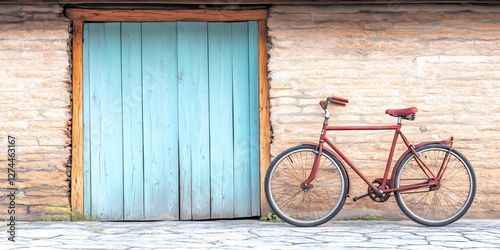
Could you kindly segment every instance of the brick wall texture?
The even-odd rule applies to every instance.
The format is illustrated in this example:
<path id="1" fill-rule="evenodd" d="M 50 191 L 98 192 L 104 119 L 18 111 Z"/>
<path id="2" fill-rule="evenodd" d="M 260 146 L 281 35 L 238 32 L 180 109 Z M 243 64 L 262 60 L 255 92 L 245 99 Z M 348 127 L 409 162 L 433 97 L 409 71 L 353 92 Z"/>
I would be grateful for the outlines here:
<path id="1" fill-rule="evenodd" d="M 282 150 L 299 142 L 317 140 L 323 113 L 317 104 L 321 99 L 333 94 L 351 99 L 346 107 L 332 106 L 332 124 L 394 124 L 397 120 L 384 114 L 385 109 L 416 106 L 420 109 L 415 122 L 405 121 L 403 129 L 409 139 L 414 142 L 446 139 L 453 135 L 456 141 L 456 147 L 466 155 L 475 167 L 478 181 L 476 200 L 466 218 L 499 218 L 500 201 L 491 198 L 500 196 L 500 170 L 498 166 L 500 138 L 500 90 L 498 82 L 500 78 L 500 6 L 448 5 L 404 5 L 392 4 L 368 6 L 275 6 L 271 8 L 268 22 L 269 48 L 269 63 L 272 139 L 271 155 L 274 156 Z M 69 178 L 71 103 L 70 64 L 70 21 L 62 15 L 63 8 L 57 5 L 40 4 L 36 5 L 1 5 L 0 12 L 0 147 L 1 178 L 0 219 L 8 218 L 7 209 L 7 136 L 16 137 L 17 171 L 16 220 L 69 219 Z M 384 132 L 343 132 L 334 134 L 334 141 L 372 178 L 381 177 L 392 134 Z M 380 204 L 364 199 L 354 203 L 349 199 L 338 218 L 361 217 L 371 213 L 384 218 L 403 217 L 393 200 Z M 350 170 L 353 196 L 365 193 L 366 185 Z M 400 146 L 397 153 L 403 152 Z"/>
<path id="2" fill-rule="evenodd" d="M 15 216 L 17 220 L 69 219 L 69 179 L 67 166 L 70 155 L 69 123 L 71 119 L 69 51 L 68 43 L 70 23 L 62 14 L 62 8 L 57 5 L 44 5 L 0 5 L 0 153 L 0 170 L 1 174 L 0 183 L 0 218 L 5 219 L 13 215 L 8 213 L 7 206 L 9 202 L 6 189 L 11 187 L 7 181 L 7 158 L 8 136 L 15 136 L 15 141 L 17 161 L 14 167 L 17 175 L 14 187 L 19 189 L 16 194 L 15 205 Z"/>
<path id="3" fill-rule="evenodd" d="M 466 217 L 471 218 L 498 218 L 500 214 L 500 201 L 491 198 L 500 196 L 500 170 L 499 165 L 500 125 L 500 6 L 446 5 L 403 5 L 393 4 L 372 6 L 276 6 L 271 9 L 268 22 L 270 95 L 272 136 L 271 155 L 275 156 L 282 150 L 303 141 L 317 141 L 321 128 L 323 111 L 317 103 L 330 94 L 347 98 L 351 101 L 346 107 L 332 106 L 330 124 L 396 124 L 396 119 L 385 114 L 386 109 L 416 106 L 419 110 L 415 121 L 404 121 L 403 131 L 411 142 L 447 139 L 454 135 L 456 148 L 469 158 L 475 169 L 478 183 L 475 201 Z M 337 132 L 329 135 L 338 145 L 371 179 L 382 177 L 392 138 L 392 132 Z M 353 171 L 349 171 L 352 183 L 352 195 L 339 217 L 362 217 L 368 214 L 388 218 L 404 218 L 393 198 L 386 203 L 374 203 L 368 198 L 352 203 L 352 197 L 366 193 L 367 186 Z M 400 146 L 396 154 L 403 152 Z"/>

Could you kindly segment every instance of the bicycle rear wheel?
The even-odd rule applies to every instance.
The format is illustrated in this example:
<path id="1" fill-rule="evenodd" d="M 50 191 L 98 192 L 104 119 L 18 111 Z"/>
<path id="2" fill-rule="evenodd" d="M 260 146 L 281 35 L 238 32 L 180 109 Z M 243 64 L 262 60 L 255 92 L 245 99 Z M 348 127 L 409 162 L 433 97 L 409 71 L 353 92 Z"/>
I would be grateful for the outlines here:
<path id="1" fill-rule="evenodd" d="M 395 192 L 395 197 L 400 208 L 409 218 L 418 223 L 429 226 L 443 226 L 454 222 L 460 218 L 466 213 L 473 201 L 475 195 L 476 185 L 475 174 L 470 163 L 461 153 L 452 148 L 445 172 L 438 188 L 424 188 L 400 192 Z M 417 163 L 414 154 L 408 154 L 397 167 L 396 175 L 394 179 L 396 188 L 403 186 L 424 182 L 429 180 Z M 424 146 L 416 149 L 416 151 L 422 161 L 427 165 L 434 175 L 437 175 L 446 154 L 449 150 L 449 146 L 435 144 Z"/>
<path id="2" fill-rule="evenodd" d="M 319 170 L 313 182 L 313 187 L 309 189 L 305 189 L 301 188 L 301 183 L 307 179 L 312 169 L 316 155 L 315 151 L 316 147 L 312 145 L 300 145 L 288 149 L 277 156 L 272 162 L 266 174 L 265 183 L 265 191 L 269 204 L 276 215 L 286 222 L 296 226 L 316 226 L 325 223 L 335 216 L 340 210 L 344 204 L 347 195 L 348 181 L 344 167 L 336 157 L 327 151 L 323 151 L 320 160 Z"/>

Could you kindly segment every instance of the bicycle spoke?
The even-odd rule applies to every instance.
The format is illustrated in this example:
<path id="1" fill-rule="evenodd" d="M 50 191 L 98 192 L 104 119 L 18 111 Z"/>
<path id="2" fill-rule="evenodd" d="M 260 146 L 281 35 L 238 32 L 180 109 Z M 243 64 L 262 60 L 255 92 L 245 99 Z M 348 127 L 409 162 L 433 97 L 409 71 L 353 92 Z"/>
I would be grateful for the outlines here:
<path id="1" fill-rule="evenodd" d="M 287 205 L 292 201 L 301 193 L 303 192 L 300 190 L 291 195 L 286 199 L 282 202 L 278 202 L 281 200 L 276 200 L 278 204 L 279 203 L 281 206 L 285 206 Z M 283 198 L 287 198 L 285 197 L 287 196 L 283 197 Z"/>

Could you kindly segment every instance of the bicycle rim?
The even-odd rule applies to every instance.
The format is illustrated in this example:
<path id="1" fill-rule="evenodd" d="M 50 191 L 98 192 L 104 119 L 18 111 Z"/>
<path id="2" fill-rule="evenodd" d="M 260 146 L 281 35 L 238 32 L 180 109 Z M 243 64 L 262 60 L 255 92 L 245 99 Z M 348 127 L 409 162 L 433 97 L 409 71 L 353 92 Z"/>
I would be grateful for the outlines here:
<path id="1" fill-rule="evenodd" d="M 474 172 L 467 159 L 455 150 L 452 149 L 445 173 L 442 178 L 439 189 L 435 190 L 428 188 L 424 188 L 402 192 L 396 192 L 396 199 L 399 206 L 406 215 L 413 220 L 421 224 L 431 226 L 443 226 L 451 223 L 457 220 L 464 215 L 470 206 L 473 200 L 476 188 Z M 406 157 L 402 162 L 400 169 L 398 169 L 395 180 L 395 187 L 403 186 L 425 182 L 428 178 L 419 167 L 413 154 Z M 429 147 L 425 147 L 417 152 L 425 163 L 436 176 L 445 156 L 449 149 L 448 147 L 440 145 L 434 145 Z"/>
<path id="2" fill-rule="evenodd" d="M 300 185 L 310 174 L 316 154 L 314 153 L 315 147 L 311 146 L 299 146 L 288 150 L 279 155 L 273 162 L 266 176 L 266 194 L 272 209 L 280 218 L 289 223 L 298 226 L 314 226 L 322 224 L 328 221 L 332 218 L 339 212 L 345 201 L 347 189 L 347 180 L 345 172 L 338 160 L 333 155 L 322 153 L 318 174 L 313 182 L 314 187 L 306 190 L 302 189 Z"/>

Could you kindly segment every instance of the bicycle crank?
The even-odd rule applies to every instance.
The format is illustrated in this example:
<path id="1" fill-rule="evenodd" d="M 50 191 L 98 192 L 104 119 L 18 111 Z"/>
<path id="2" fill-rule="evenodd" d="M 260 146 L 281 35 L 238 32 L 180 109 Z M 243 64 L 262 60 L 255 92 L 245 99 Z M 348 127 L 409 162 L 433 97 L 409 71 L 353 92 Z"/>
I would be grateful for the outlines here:
<path id="1" fill-rule="evenodd" d="M 386 202 L 390 197 L 390 193 L 385 193 L 377 192 L 373 191 L 369 186 L 368 189 L 368 194 L 371 199 L 376 202 Z M 374 184 L 378 184 L 378 190 L 380 190 L 381 184 L 378 180 L 377 180 L 372 183 Z M 390 186 L 386 185 L 385 188 L 388 189 L 389 187 Z"/>

